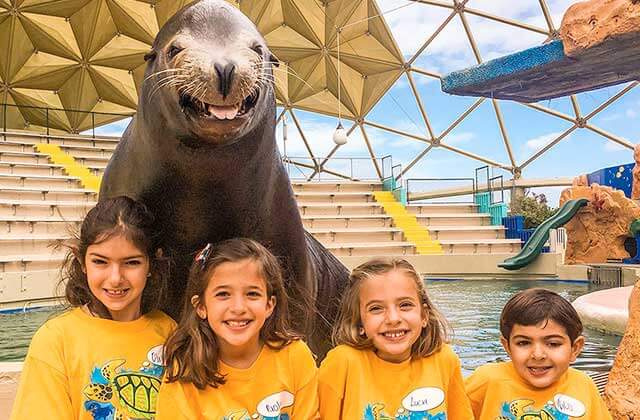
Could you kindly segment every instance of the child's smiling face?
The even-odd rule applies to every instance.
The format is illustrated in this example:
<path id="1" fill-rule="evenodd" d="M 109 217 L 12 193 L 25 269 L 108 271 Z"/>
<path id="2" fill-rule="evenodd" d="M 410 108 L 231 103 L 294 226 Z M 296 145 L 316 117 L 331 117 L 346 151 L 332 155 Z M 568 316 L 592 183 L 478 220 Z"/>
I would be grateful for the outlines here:
<path id="1" fill-rule="evenodd" d="M 501 342 L 512 361 L 514 367 L 521 378 L 534 388 L 542 389 L 552 385 L 557 382 L 569 367 L 570 363 L 574 362 L 584 346 L 584 337 L 580 336 L 572 343 L 564 327 L 553 320 L 549 319 L 537 325 L 526 326 L 518 324 L 514 325 L 508 340 L 501 336 Z"/>
<path id="2" fill-rule="evenodd" d="M 411 355 L 412 346 L 418 339 L 427 322 L 414 279 L 401 270 L 393 270 L 387 273 L 372 276 L 362 282 L 359 295 L 360 305 L 360 316 L 365 335 L 371 339 L 377 355 L 383 360 L 391 362 L 401 362 L 408 359 Z"/>
<path id="3" fill-rule="evenodd" d="M 87 277 L 87 282 L 92 294 L 105 306 L 115 321 L 132 321 L 141 316 L 141 308 L 142 294 L 147 282 L 147 276 L 149 272 L 150 264 L 148 256 L 133 243 L 123 235 L 117 235 L 88 246 L 83 267 Z"/>
<path id="4" fill-rule="evenodd" d="M 225 262 L 216 267 L 210 278 L 202 299 L 192 300 L 196 307 L 196 311 L 199 317 L 206 320 L 216 336 L 220 347 L 221 358 L 226 362 L 234 358 L 250 359 L 257 356 L 261 348 L 261 344 L 259 339 L 260 331 L 266 320 L 272 314 L 276 304 L 274 296 L 268 297 L 266 282 L 259 270 L 258 263 L 252 259 L 247 258 L 236 262 Z"/>

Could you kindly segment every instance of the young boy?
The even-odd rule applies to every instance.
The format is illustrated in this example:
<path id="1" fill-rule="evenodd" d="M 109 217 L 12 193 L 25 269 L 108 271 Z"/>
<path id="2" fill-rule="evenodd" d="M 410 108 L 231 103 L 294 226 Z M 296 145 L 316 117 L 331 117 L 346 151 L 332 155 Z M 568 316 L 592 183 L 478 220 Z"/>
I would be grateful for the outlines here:
<path id="1" fill-rule="evenodd" d="M 476 420 L 521 420 L 525 419 L 556 420 L 612 420 L 610 415 L 593 381 L 585 374 L 568 366 L 574 362 L 584 346 L 581 321 L 573 306 L 558 294 L 548 290 L 536 288 L 519 292 L 508 301 L 502 312 L 500 321 L 501 343 L 512 361 L 500 363 L 491 363 L 477 369 L 466 381 L 465 385 Z"/>

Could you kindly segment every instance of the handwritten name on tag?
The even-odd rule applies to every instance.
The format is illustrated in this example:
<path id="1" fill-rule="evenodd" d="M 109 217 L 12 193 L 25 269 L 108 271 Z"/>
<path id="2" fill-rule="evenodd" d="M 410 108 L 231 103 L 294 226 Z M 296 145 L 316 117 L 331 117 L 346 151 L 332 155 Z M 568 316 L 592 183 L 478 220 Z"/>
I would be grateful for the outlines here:
<path id="1" fill-rule="evenodd" d="M 282 391 L 277 393 L 272 394 L 264 398 L 257 406 L 257 410 L 259 414 L 265 417 L 275 417 L 279 415 L 282 408 L 292 406 L 294 402 L 294 398 L 293 394 L 287 391 Z"/>
<path id="2" fill-rule="evenodd" d="M 422 388 L 418 388 L 407 395 L 402 402 L 402 406 L 409 411 L 417 411 L 417 412 L 430 410 L 440 405 L 444 400 L 444 393 L 441 389 L 433 387 L 426 387 Z"/>
<path id="3" fill-rule="evenodd" d="M 163 355 L 163 345 L 159 345 L 150 349 L 147 355 L 147 359 L 152 363 L 155 365 L 160 366 L 164 366 Z"/>
<path id="4" fill-rule="evenodd" d="M 585 415 L 586 411 L 584 404 L 580 401 L 576 399 L 566 395 L 562 394 L 556 394 L 554 397 L 554 404 L 557 410 L 566 415 L 573 417 L 580 417 Z"/>

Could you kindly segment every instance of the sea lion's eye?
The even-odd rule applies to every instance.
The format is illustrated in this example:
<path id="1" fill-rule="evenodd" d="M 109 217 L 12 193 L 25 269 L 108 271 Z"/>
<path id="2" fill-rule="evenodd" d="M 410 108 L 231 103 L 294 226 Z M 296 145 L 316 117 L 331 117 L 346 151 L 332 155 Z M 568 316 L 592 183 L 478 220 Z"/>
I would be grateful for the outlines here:
<path id="1" fill-rule="evenodd" d="M 264 51 L 262 45 L 258 44 L 256 44 L 250 48 L 259 55 L 262 56 Z"/>
<path id="2" fill-rule="evenodd" d="M 172 45 L 167 51 L 167 56 L 169 60 L 173 59 L 175 56 L 183 50 L 183 48 L 178 47 L 174 45 Z"/>
<path id="3" fill-rule="evenodd" d="M 155 59 L 157 54 L 156 53 L 155 51 L 151 50 L 151 51 L 145 54 L 144 57 L 144 61 L 151 61 Z"/>

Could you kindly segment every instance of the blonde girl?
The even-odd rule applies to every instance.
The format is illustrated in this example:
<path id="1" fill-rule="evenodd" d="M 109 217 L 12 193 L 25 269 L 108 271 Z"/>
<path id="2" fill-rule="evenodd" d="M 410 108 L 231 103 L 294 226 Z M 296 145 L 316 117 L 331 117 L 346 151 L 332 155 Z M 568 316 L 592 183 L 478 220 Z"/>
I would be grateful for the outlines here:
<path id="1" fill-rule="evenodd" d="M 276 259 L 267 249 L 253 240 L 240 238 L 226 241 L 214 246 L 209 244 L 198 254 L 190 270 L 181 320 L 175 332 L 166 343 L 165 352 L 168 370 L 159 395 L 157 419 L 229 419 L 242 420 L 265 419 L 316 419 L 318 409 L 317 388 L 317 370 L 310 350 L 290 328 L 287 300 L 280 268 Z"/>
<path id="2" fill-rule="evenodd" d="M 151 214 L 145 206 L 127 197 L 116 197 L 99 203 L 89 211 L 82 224 L 79 237 L 70 243 L 62 278 L 65 289 L 65 303 L 70 309 L 46 322 L 34 335 L 25 361 L 11 419 L 16 420 L 42 418 L 57 420 L 124 418 L 153 418 L 160 381 L 163 372 L 162 346 L 176 324 L 158 308 L 162 305 L 166 288 L 167 265 L 158 248 Z"/>
<path id="3" fill-rule="evenodd" d="M 411 264 L 401 258 L 371 260 L 354 269 L 349 280 L 349 285 L 342 299 L 338 320 L 333 332 L 334 348 L 322 363 L 319 373 L 320 414 L 322 419 L 376 420 L 380 419 L 425 420 L 468 420 L 473 418 L 470 405 L 464 391 L 459 359 L 446 342 L 446 322 L 430 301 L 422 279 Z"/>

